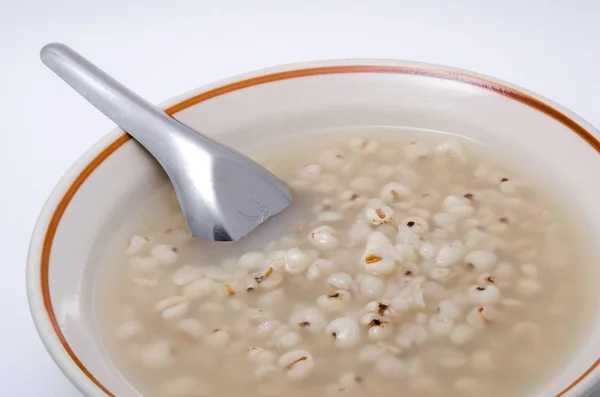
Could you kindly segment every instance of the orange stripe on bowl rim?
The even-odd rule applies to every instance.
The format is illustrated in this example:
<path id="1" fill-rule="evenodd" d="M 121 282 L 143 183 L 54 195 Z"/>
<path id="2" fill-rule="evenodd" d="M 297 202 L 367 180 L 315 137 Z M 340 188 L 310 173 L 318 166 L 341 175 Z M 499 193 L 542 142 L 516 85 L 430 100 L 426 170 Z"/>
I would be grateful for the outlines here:
<path id="1" fill-rule="evenodd" d="M 370 73 L 415 75 L 459 82 L 478 87 L 510 98 L 535 109 L 556 120 L 574 132 L 600 153 L 600 142 L 586 129 L 566 115 L 541 100 L 515 89 L 496 82 L 464 73 L 439 69 L 432 69 L 415 66 L 346 65 L 297 69 L 264 75 L 243 80 L 212 89 L 192 97 L 166 109 L 167 114 L 172 115 L 204 101 L 235 91 L 259 85 L 288 79 L 333 74 Z M 110 397 L 117 397 L 100 383 L 82 363 L 68 343 L 58 323 L 52 304 L 49 285 L 49 273 L 50 255 L 54 238 L 60 221 L 73 197 L 91 174 L 111 155 L 132 138 L 124 133 L 92 160 L 74 180 L 54 211 L 45 234 L 42 248 L 40 277 L 43 303 L 51 324 L 61 344 L 71 359 L 93 384 Z M 595 370 L 600 364 L 600 357 L 579 377 L 559 393 L 556 397 L 562 397 Z"/>

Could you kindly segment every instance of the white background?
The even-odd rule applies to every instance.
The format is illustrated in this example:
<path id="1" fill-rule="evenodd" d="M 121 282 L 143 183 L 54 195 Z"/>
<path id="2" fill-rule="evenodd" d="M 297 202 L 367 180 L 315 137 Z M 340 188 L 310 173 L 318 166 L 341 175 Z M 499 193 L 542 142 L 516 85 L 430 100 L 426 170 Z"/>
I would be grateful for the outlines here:
<path id="1" fill-rule="evenodd" d="M 45 43 L 57 41 L 69 44 L 151 101 L 158 102 L 205 83 L 260 67 L 290 62 L 324 58 L 361 57 L 396 58 L 448 64 L 505 79 L 546 96 L 573 110 L 598 127 L 600 123 L 600 0 L 494 1 L 478 0 L 342 1 L 159 0 L 0 0 L 0 295 L 0 395 L 26 397 L 81 396 L 54 365 L 37 336 L 27 306 L 25 287 L 25 261 L 29 237 L 41 206 L 62 174 L 89 147 L 114 126 L 38 62 L 38 51 Z"/>

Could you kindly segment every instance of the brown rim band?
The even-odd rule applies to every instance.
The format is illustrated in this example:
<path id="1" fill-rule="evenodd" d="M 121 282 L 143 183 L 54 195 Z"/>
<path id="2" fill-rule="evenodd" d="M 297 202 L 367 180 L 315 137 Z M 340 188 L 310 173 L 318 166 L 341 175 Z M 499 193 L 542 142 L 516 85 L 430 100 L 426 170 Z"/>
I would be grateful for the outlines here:
<path id="1" fill-rule="evenodd" d="M 167 109 L 166 112 L 171 115 L 207 100 L 228 93 L 250 87 L 277 81 L 302 77 L 332 74 L 367 73 L 377 73 L 415 75 L 460 82 L 481 88 L 508 97 L 533 108 L 556 120 L 574 132 L 600 153 L 600 142 L 587 130 L 565 114 L 542 101 L 529 95 L 507 86 L 481 78 L 458 72 L 407 66 L 348 65 L 300 69 L 270 74 L 239 81 L 213 89 L 190 98 Z M 116 397 L 91 374 L 75 354 L 63 334 L 56 318 L 51 299 L 49 284 L 49 271 L 50 255 L 54 238 L 60 221 L 68 206 L 78 190 L 98 166 L 130 139 L 129 135 L 124 134 L 113 142 L 91 161 L 75 179 L 62 198 L 54 211 L 44 238 L 41 257 L 41 287 L 44 306 L 52 326 L 62 346 L 76 365 L 90 380 L 94 384 L 108 396 Z M 555 397 L 561 397 L 573 388 L 600 365 L 600 357 L 579 377 Z"/>

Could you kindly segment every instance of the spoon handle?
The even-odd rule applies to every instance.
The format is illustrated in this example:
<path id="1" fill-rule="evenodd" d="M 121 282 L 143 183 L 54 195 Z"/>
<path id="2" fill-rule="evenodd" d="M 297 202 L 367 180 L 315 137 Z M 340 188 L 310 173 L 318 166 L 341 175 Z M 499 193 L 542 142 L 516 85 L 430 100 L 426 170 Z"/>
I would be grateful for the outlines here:
<path id="1" fill-rule="evenodd" d="M 58 43 L 52 43 L 43 47 L 40 53 L 42 62 L 73 88 L 89 102 L 137 140 L 158 160 L 168 173 L 173 170 L 170 161 L 173 153 L 167 153 L 171 150 L 177 150 L 177 146 L 184 144 L 187 140 L 192 139 L 195 145 L 201 145 L 208 151 L 212 145 L 221 146 L 215 142 L 195 131 L 191 130 L 111 77 L 68 46 Z"/>

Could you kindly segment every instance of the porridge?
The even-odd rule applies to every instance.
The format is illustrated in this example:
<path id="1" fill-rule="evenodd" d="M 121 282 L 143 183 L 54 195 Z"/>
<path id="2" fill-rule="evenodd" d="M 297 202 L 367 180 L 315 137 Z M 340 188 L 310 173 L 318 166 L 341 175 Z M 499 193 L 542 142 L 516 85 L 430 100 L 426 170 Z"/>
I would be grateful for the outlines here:
<path id="1" fill-rule="evenodd" d="M 166 189 L 148 202 L 128 223 L 126 233 L 109 248 L 96 289 L 97 320 L 106 351 L 136 389 L 146 397 L 199 397 L 221 395 L 276 396 L 337 396 L 395 392 L 403 396 L 527 396 L 555 374 L 573 353 L 586 331 L 591 311 L 589 267 L 582 244 L 584 229 L 565 208 L 557 209 L 524 170 L 512 170 L 478 144 L 443 134 L 366 134 L 366 139 L 347 133 L 320 137 L 318 151 L 303 140 L 272 145 L 270 151 L 257 152 L 255 157 L 289 183 L 295 194 L 294 208 L 272 220 L 239 243 L 222 244 L 190 239 L 172 191 Z"/>

